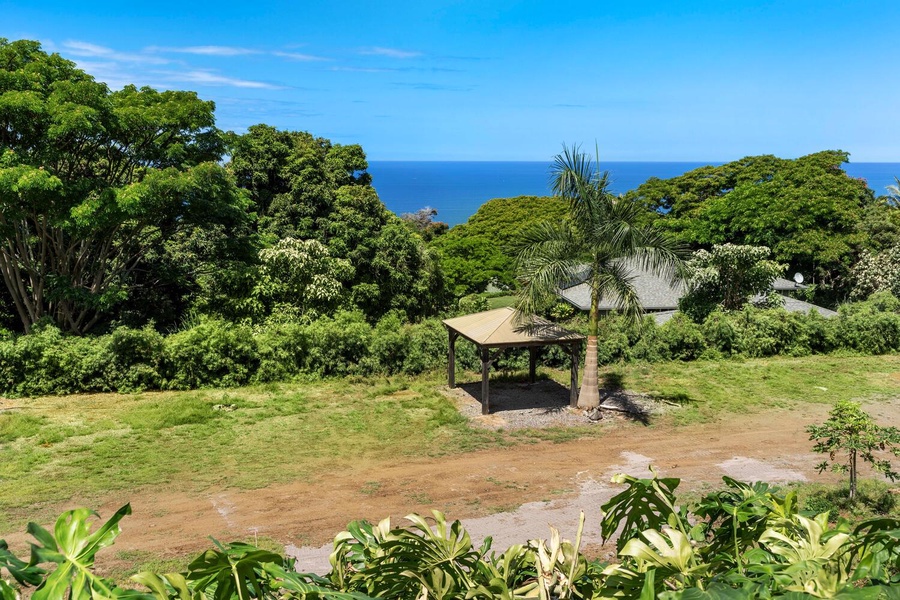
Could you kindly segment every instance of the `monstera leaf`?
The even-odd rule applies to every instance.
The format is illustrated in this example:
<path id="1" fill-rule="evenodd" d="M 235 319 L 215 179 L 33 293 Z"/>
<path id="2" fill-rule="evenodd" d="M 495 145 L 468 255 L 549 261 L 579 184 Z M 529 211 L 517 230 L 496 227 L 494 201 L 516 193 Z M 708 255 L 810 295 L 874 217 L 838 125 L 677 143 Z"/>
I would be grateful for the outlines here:
<path id="1" fill-rule="evenodd" d="M 121 508 L 105 523 L 95 531 L 91 532 L 92 518 L 98 514 L 88 509 L 77 509 L 64 512 L 56 522 L 53 534 L 35 523 L 29 523 L 27 530 L 38 542 L 31 545 L 31 566 L 47 563 L 58 565 L 34 591 L 33 600 L 60 600 L 67 597 L 73 600 L 95 600 L 127 596 L 134 597 L 146 597 L 139 594 L 117 589 L 110 583 L 92 573 L 95 556 L 98 551 L 112 544 L 121 530 L 118 524 L 123 517 L 131 513 L 131 506 L 127 504 Z"/>

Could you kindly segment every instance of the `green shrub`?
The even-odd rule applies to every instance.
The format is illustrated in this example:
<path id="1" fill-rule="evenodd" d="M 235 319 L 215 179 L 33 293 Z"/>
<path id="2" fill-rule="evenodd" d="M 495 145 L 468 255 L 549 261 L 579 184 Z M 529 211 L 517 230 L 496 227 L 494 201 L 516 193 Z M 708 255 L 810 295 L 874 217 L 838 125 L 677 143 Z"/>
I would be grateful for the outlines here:
<path id="1" fill-rule="evenodd" d="M 842 347 L 869 354 L 881 354 L 900 350 L 900 301 L 889 292 L 880 292 L 872 295 L 867 301 L 842 305 L 839 312 L 836 335 L 838 344 Z"/>
<path id="2" fill-rule="evenodd" d="M 259 365 L 254 380 L 260 382 L 286 381 L 303 372 L 304 357 L 307 352 L 308 337 L 304 325 L 296 322 L 270 320 L 258 330 L 256 337 L 259 360 Z"/>
<path id="3" fill-rule="evenodd" d="M 247 383 L 258 367 L 258 352 L 252 329 L 248 326 L 215 319 L 201 319 L 200 323 L 186 330 L 171 335 L 164 341 L 169 374 L 166 386 L 172 389 L 188 389 L 215 386 L 231 387 Z"/>
<path id="4" fill-rule="evenodd" d="M 661 358 L 668 360 L 694 360 L 700 357 L 706 348 L 706 341 L 700 326 L 682 313 L 676 313 L 672 318 L 658 329 L 657 340 L 658 353 Z"/>
<path id="5" fill-rule="evenodd" d="M 306 354 L 302 358 L 302 367 L 305 372 L 322 376 L 367 372 L 366 363 L 373 334 L 372 328 L 366 321 L 362 311 L 342 311 L 331 317 L 321 318 L 304 328 Z"/>
<path id="6" fill-rule="evenodd" d="M 162 386 L 165 361 L 165 339 L 149 325 L 141 329 L 133 329 L 126 327 L 117 327 L 108 338 L 104 359 L 106 380 L 109 388 L 124 392 L 141 391 L 151 389 L 158 389 Z"/>

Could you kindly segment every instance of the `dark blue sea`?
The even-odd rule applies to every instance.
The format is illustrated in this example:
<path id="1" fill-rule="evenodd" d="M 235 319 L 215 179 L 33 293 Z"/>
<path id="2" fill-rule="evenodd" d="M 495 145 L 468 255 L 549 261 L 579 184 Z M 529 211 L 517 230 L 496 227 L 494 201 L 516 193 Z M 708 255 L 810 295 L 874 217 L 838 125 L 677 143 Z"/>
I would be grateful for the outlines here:
<path id="1" fill-rule="evenodd" d="M 389 209 L 398 214 L 410 212 L 429 206 L 438 210 L 437 219 L 453 225 L 464 222 L 485 202 L 493 198 L 527 195 L 548 195 L 549 163 L 540 162 L 369 161 L 369 170 L 379 196 Z M 606 162 L 601 165 L 610 172 L 612 192 L 622 193 L 635 188 L 651 177 L 671 178 L 704 165 L 721 163 L 691 162 Z M 895 184 L 894 176 L 900 177 L 900 163 L 850 163 L 843 166 L 850 176 L 864 178 L 877 195 L 885 194 L 885 186 Z"/>

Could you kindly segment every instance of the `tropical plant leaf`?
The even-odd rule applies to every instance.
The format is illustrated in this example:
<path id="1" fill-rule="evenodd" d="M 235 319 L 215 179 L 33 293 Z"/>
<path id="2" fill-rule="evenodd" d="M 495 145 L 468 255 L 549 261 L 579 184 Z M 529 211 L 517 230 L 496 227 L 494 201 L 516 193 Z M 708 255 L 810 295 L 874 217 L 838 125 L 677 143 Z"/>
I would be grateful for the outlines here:
<path id="1" fill-rule="evenodd" d="M 675 508 L 675 491 L 681 480 L 674 478 L 657 478 L 654 473 L 653 479 L 639 479 L 628 475 L 620 474 L 612 478 L 613 483 L 628 483 L 627 489 L 613 497 L 601 507 L 602 512 L 601 531 L 604 540 L 610 540 L 618 531 L 617 550 L 621 551 L 629 539 L 644 531 L 652 529 L 659 530 L 667 523 L 670 515 L 680 520 L 681 516 Z"/>

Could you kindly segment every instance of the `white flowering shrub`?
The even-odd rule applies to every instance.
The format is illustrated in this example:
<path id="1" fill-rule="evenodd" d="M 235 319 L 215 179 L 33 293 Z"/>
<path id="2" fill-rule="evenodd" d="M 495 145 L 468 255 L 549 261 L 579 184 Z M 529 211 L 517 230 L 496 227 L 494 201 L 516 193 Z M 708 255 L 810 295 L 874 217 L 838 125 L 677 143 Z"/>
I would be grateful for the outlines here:
<path id="1" fill-rule="evenodd" d="M 900 245 L 896 245 L 878 254 L 874 254 L 868 251 L 864 251 L 860 259 L 852 269 L 851 276 L 854 284 L 851 293 L 851 299 L 864 299 L 879 291 L 889 291 L 896 296 L 900 296 Z"/>

